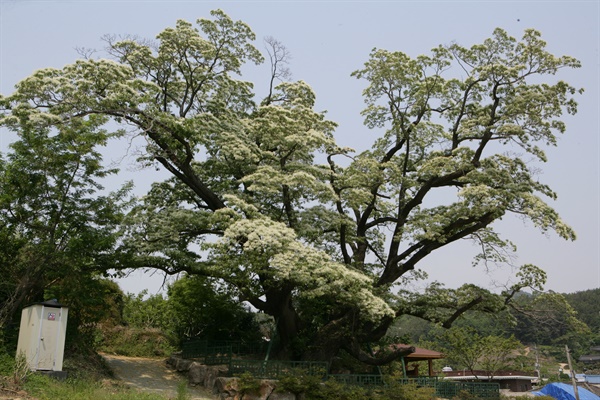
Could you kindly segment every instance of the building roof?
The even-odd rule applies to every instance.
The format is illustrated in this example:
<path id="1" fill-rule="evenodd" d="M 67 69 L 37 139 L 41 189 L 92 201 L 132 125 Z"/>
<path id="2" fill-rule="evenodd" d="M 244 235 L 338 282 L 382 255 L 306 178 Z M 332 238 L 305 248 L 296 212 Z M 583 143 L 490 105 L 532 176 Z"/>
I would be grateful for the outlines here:
<path id="1" fill-rule="evenodd" d="M 486 371 L 478 370 L 474 371 L 452 371 L 444 372 L 444 379 L 453 380 L 485 380 L 489 379 Z M 537 376 L 521 371 L 496 371 L 493 375 L 492 380 L 532 380 L 537 379 Z"/>
<path id="2" fill-rule="evenodd" d="M 593 362 L 600 361 L 600 355 L 583 355 L 579 357 L 579 361 L 582 362 Z"/>
<path id="3" fill-rule="evenodd" d="M 425 349 L 424 348 L 414 347 L 415 351 L 408 355 L 404 356 L 405 361 L 411 362 L 412 361 L 421 361 L 426 360 L 441 359 L 445 358 L 445 354 L 431 350 Z M 389 347 L 393 350 L 404 348 L 408 348 L 413 347 L 408 345 L 397 343 L 399 344 L 394 344 Z"/>

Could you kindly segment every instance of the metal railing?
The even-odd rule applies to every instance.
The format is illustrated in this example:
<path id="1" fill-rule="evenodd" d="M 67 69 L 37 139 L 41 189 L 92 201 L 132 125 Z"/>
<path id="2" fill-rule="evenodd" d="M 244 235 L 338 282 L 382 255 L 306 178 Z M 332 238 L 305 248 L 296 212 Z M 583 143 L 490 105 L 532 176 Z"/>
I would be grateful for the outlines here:
<path id="1" fill-rule="evenodd" d="M 233 356 L 248 355 L 265 355 L 268 342 L 216 341 L 211 341 L 196 339 L 190 339 L 182 342 L 182 358 L 196 358 L 208 365 L 224 364 L 229 366 L 229 374 L 233 376 L 249 371 L 254 377 L 264 379 L 277 379 L 287 374 L 300 373 L 320 377 L 324 379 L 331 378 L 339 382 L 350 385 L 370 386 L 385 385 L 385 381 L 381 375 L 354 374 L 328 374 L 330 364 L 325 362 L 265 360 L 237 359 Z M 412 384 L 418 387 L 425 387 L 434 388 L 438 397 L 447 398 L 454 397 L 465 391 L 479 399 L 500 399 L 499 383 L 461 382 L 453 382 L 440 380 L 436 377 L 401 378 L 398 382 L 402 384 Z"/>
<path id="2" fill-rule="evenodd" d="M 328 373 L 329 364 L 325 362 L 297 361 L 288 361 L 270 360 L 266 361 L 256 360 L 237 360 L 232 359 L 229 365 L 229 375 L 238 375 L 247 372 L 251 373 L 254 377 L 264 379 L 276 379 L 284 375 L 300 372 L 310 375 L 326 378 Z"/>
<path id="3" fill-rule="evenodd" d="M 500 399 L 499 383 L 457 382 L 444 381 L 436 377 L 416 377 L 414 378 L 406 378 L 395 381 L 403 385 L 414 385 L 417 387 L 425 387 L 434 389 L 437 397 L 449 399 L 459 395 L 462 392 L 466 392 L 478 399 Z M 385 385 L 385 380 L 379 375 L 353 374 L 332 374 L 328 377 L 345 384 L 351 385 L 368 386 Z"/>
<path id="4" fill-rule="evenodd" d="M 187 359 L 192 358 L 202 358 L 214 352 L 212 349 L 217 348 L 229 347 L 231 355 L 236 355 L 240 356 L 245 355 L 265 355 L 267 344 L 266 342 L 248 342 L 227 340 L 211 341 L 201 339 L 191 338 L 182 342 L 182 357 Z"/>
<path id="5" fill-rule="evenodd" d="M 381 375 L 377 375 L 373 374 L 372 375 L 364 374 L 330 374 L 329 378 L 333 379 L 339 382 L 347 385 L 370 386 L 377 386 L 384 385 L 385 383 Z"/>
<path id="6" fill-rule="evenodd" d="M 405 378 L 399 379 L 398 383 L 405 384 L 412 384 L 417 386 L 418 387 L 426 387 L 435 388 L 439 381 L 438 377 L 431 377 L 421 376 L 423 377 Z"/>
<path id="7" fill-rule="evenodd" d="M 436 391 L 436 396 L 446 398 L 452 398 L 456 396 L 461 392 L 467 392 L 478 399 L 500 399 L 499 383 L 459 382 L 439 381 L 435 387 Z"/>

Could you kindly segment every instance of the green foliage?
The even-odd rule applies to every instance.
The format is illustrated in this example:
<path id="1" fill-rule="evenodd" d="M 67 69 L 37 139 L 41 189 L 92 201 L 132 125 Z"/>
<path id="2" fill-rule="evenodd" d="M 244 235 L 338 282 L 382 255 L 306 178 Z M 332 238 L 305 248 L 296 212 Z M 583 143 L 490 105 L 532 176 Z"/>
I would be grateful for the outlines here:
<path id="1" fill-rule="evenodd" d="M 350 400 L 367 399 L 369 398 L 367 389 L 357 386 L 349 386 L 331 379 L 324 383 L 311 387 L 305 393 L 306 398 L 309 398 L 317 400 L 327 400 L 325 399 L 340 400 L 346 399 Z"/>
<path id="2" fill-rule="evenodd" d="M 591 333 L 590 328 L 578 318 L 577 313 L 562 294 L 554 293 L 543 293 L 530 296 L 521 296 L 513 302 L 514 313 L 517 323 L 513 331 L 516 337 L 524 343 L 534 343 L 550 345 L 567 345 L 577 352 L 588 347 Z"/>
<path id="3" fill-rule="evenodd" d="M 23 353 L 16 356 L 10 354 L 0 347 L 0 389 L 5 386 L 17 389 L 21 389 L 32 373 L 29 368 L 26 358 Z"/>
<path id="4" fill-rule="evenodd" d="M 45 291 L 45 297 L 58 299 L 69 307 L 69 312 L 66 339 L 66 352 L 74 350 L 83 351 L 83 348 L 95 349 L 95 338 L 100 323 L 106 326 L 113 326 L 122 322 L 123 293 L 119 287 L 113 280 L 83 273 L 66 275 L 58 284 L 52 286 Z"/>
<path id="5" fill-rule="evenodd" d="M 308 374 L 302 370 L 292 370 L 292 371 L 278 378 L 277 391 L 282 392 L 290 392 L 298 395 L 301 393 L 307 393 L 320 386 L 322 380 L 319 376 Z"/>
<path id="6" fill-rule="evenodd" d="M 102 382 L 84 379 L 68 379 L 63 382 L 38 374 L 33 374 L 24 387 L 29 394 L 40 400 L 53 400 L 57 399 L 68 400 L 87 400 L 91 399 L 106 400 L 164 400 L 163 396 L 156 394 L 141 393 L 130 389 L 119 386 L 104 386 Z"/>
<path id="7" fill-rule="evenodd" d="M 96 339 L 97 343 L 97 348 L 101 351 L 128 356 L 137 357 L 148 357 L 167 356 L 177 349 L 177 342 L 176 338 L 168 336 L 162 331 L 156 328 L 140 328 L 132 327 L 116 326 L 114 327 L 106 327 L 98 331 Z"/>
<path id="8" fill-rule="evenodd" d="M 395 400 L 430 400 L 435 398 L 435 389 L 424 387 L 418 387 L 414 384 L 402 384 L 392 381 L 378 395 L 373 398 L 382 400 L 386 399 Z"/>
<path id="9" fill-rule="evenodd" d="M 462 390 L 464 391 L 460 391 L 456 396 L 452 397 L 452 400 L 478 400 L 478 398 L 477 396 L 470 393 L 471 392 L 466 391 Z"/>
<path id="10" fill-rule="evenodd" d="M 600 289 L 592 289 L 590 290 L 577 292 L 563 295 L 569 304 L 577 313 L 577 317 L 589 327 L 592 332 L 600 332 Z M 600 343 L 600 338 L 598 338 L 598 342 Z"/>
<path id="11" fill-rule="evenodd" d="M 13 382 L 17 387 L 21 387 L 27 380 L 27 379 L 32 373 L 30 369 L 29 364 L 27 361 L 27 357 L 23 353 L 19 353 L 15 358 L 13 365 L 12 378 Z"/>
<path id="12" fill-rule="evenodd" d="M 73 319 L 70 325 L 72 338 L 98 321 L 93 313 L 84 314 L 87 308 L 99 310 L 98 300 L 85 294 L 99 295 L 97 279 L 115 264 L 117 259 L 114 251 L 117 240 L 117 229 L 127 205 L 128 185 L 117 192 L 102 194 L 101 180 L 117 171 L 102 167 L 102 158 L 97 149 L 106 144 L 109 135 L 99 127 L 106 122 L 105 118 L 96 116 L 51 127 L 45 120 L 28 120 L 14 129 L 19 139 L 12 143 L 6 159 L 0 159 L 0 235 L 4 244 L 0 250 L 0 268 L 3 278 L 0 288 L 0 325 L 7 330 L 16 329 L 13 321 L 26 304 L 46 300 L 48 295 L 60 294 L 59 302 L 74 302 Z"/>
<path id="13" fill-rule="evenodd" d="M 365 387 L 354 385 L 349 385 L 330 379 L 324 382 L 315 382 L 314 379 L 302 379 L 300 385 L 292 387 L 297 389 L 306 388 L 303 392 L 299 392 L 304 394 L 305 398 L 319 400 L 319 399 L 326 400 L 429 400 L 433 399 L 435 390 L 431 388 L 422 388 L 411 384 L 403 385 L 392 379 L 387 386 L 379 386 Z"/>
<path id="14" fill-rule="evenodd" d="M 240 374 L 237 381 L 237 385 L 238 391 L 242 394 L 248 394 L 257 393 L 260 388 L 260 380 L 256 378 L 249 372 L 245 372 Z"/>
<path id="15" fill-rule="evenodd" d="M 168 287 L 169 318 L 173 332 L 177 338 L 192 337 L 198 337 L 208 340 L 260 340 L 260 330 L 253 313 L 248 310 L 234 297 L 234 293 L 225 286 L 219 284 L 205 277 L 185 275 Z"/>
<path id="16" fill-rule="evenodd" d="M 79 171 L 83 187 L 69 193 L 67 204 L 72 216 L 56 233 L 77 232 L 65 250 L 46 246 L 34 246 L 9 230 L 7 251 L 0 261 L 17 256 L 13 287 L 25 276 L 32 277 L 39 292 L 67 271 L 136 267 L 210 277 L 209 284 L 275 318 L 284 354 L 301 351 L 329 359 L 344 347 L 356 358 L 373 357 L 362 350 L 361 344 L 379 341 L 398 315 L 410 315 L 448 328 L 468 311 L 502 313 L 520 289 L 541 290 L 546 275 L 536 266 L 524 265 L 516 276 L 520 281 L 499 295 L 472 285 L 450 290 L 436 281 L 420 294 L 408 290 L 407 282 L 427 276 L 417 269 L 429 254 L 466 238 L 474 241 L 481 250 L 473 264 L 509 264 L 516 246 L 495 231 L 493 223 L 511 213 L 528 220 L 542 232 L 553 231 L 566 240 L 575 240 L 575 233 L 549 204 L 557 195 L 535 175 L 532 163 L 547 161 L 543 147 L 555 145 L 565 127 L 562 116 L 577 113 L 575 98 L 581 91 L 554 77 L 562 68 L 579 68 L 579 62 L 571 57 L 551 55 L 537 30 L 525 30 L 520 40 L 497 28 L 489 38 L 471 47 L 451 44 L 413 58 L 402 52 L 374 49 L 365 65 L 352 75 L 365 82 L 365 125 L 377 132 L 371 149 L 357 154 L 335 143 L 333 134 L 336 124 L 315 108 L 316 95 L 306 82 L 281 82 L 260 104 L 253 101 L 253 85 L 238 78 L 244 63 L 264 60 L 253 43 L 255 35 L 247 25 L 217 10 L 194 25 L 182 20 L 158 33 L 156 43 L 137 39 L 107 40 L 111 59 L 82 59 L 61 69 L 45 68 L 20 82 L 13 94 L 0 98 L 0 124 L 27 137 L 34 146 L 22 146 L 17 151 L 75 156 L 80 163 L 65 163 L 65 157 L 41 157 L 56 170 L 57 183 Z M 148 144 L 140 160 L 144 165 L 163 166 L 173 178 L 155 183 L 146 197 L 128 214 L 118 243 L 112 229 L 119 220 L 123 202 L 92 196 L 103 171 L 95 147 L 106 142 L 108 121 L 145 138 Z M 32 156 L 18 160 L 19 168 L 6 168 L 8 203 L 34 227 L 40 217 L 44 227 L 57 215 L 35 190 L 48 174 L 30 170 L 37 160 Z M 37 271 L 28 275 L 25 266 L 47 265 L 46 255 L 65 255 L 50 258 L 56 274 Z M 182 330 L 216 336 L 197 320 Z M 286 49 L 272 45 L 271 60 L 280 60 Z M 75 154 L 53 147 L 56 143 L 78 145 Z M 189 281 L 172 293 L 188 291 Z M 21 207 L 20 198 L 37 207 Z M 86 169 L 70 170 L 71 165 L 85 165 Z M 49 213 L 30 213 L 41 208 Z M 14 182 L 31 183 L 24 188 Z"/>
<path id="17" fill-rule="evenodd" d="M 349 385 L 338 381 L 334 379 L 330 379 L 324 382 L 318 377 L 312 375 L 308 375 L 299 370 L 290 373 L 279 378 L 276 387 L 276 392 L 290 392 L 308 399 L 320 399 L 327 400 L 331 399 L 350 400 L 354 399 L 393 400 L 431 400 L 434 396 L 434 389 L 430 388 L 422 388 L 412 384 L 401 384 L 398 380 L 393 377 L 387 377 L 385 386 L 365 386 Z"/>
<path id="18" fill-rule="evenodd" d="M 0 352 L 0 393 L 4 389 L 8 389 L 12 393 L 19 392 L 19 398 L 34 398 L 40 400 L 82 400 L 95 399 L 106 400 L 110 399 L 121 400 L 164 400 L 163 396 L 137 392 L 119 382 L 108 379 L 110 372 L 99 355 L 86 348 L 76 354 L 66 355 L 63 365 L 63 370 L 68 372 L 68 378 L 64 381 L 55 379 L 43 374 L 32 372 L 23 358 L 15 357 L 5 352 Z"/>
<path id="19" fill-rule="evenodd" d="M 123 310 L 123 320 L 127 326 L 142 329 L 159 329 L 168 334 L 172 334 L 173 332 L 171 308 L 167 299 L 161 294 L 148 295 L 148 290 L 146 288 L 137 294 L 129 293 L 125 296 Z"/>
<path id="20" fill-rule="evenodd" d="M 486 377 L 493 377 L 497 371 L 505 369 L 520 369 L 514 367 L 517 355 L 522 352 L 522 346 L 520 342 L 513 337 L 506 338 L 497 336 L 482 336 L 473 329 L 457 328 L 452 328 L 445 332 L 440 337 L 441 345 L 444 349 L 444 353 L 447 355 L 447 362 L 451 363 L 456 369 L 466 369 L 474 373 L 477 370 L 482 370 Z"/>
<path id="21" fill-rule="evenodd" d="M 175 399 L 176 400 L 189 400 L 192 398 L 191 397 L 188 391 L 188 383 L 185 379 L 178 383 L 177 390 L 177 395 Z"/>
<path id="22" fill-rule="evenodd" d="M 184 337 L 197 337 L 207 340 L 260 340 L 261 331 L 254 314 L 245 308 L 234 298 L 230 292 L 203 277 L 195 276 L 184 276 L 167 286 L 167 297 L 162 294 L 149 295 L 146 289 L 137 294 L 130 293 L 122 298 L 122 325 L 104 324 L 97 334 L 96 341 L 100 350 L 126 355 L 149 356 L 165 355 L 177 348 Z"/>

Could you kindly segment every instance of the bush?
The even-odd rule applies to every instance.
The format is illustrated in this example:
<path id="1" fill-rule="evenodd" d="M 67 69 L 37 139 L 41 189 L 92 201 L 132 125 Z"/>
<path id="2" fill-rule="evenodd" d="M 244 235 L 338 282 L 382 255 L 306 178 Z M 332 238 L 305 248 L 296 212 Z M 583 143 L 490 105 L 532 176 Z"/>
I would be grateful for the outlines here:
<path id="1" fill-rule="evenodd" d="M 260 390 L 260 380 L 256 378 L 249 372 L 244 372 L 239 376 L 238 381 L 238 389 L 241 394 L 245 394 L 256 393 Z"/>
<path id="2" fill-rule="evenodd" d="M 279 378 L 277 386 L 277 391 L 282 392 L 290 392 L 297 395 L 308 392 L 315 388 L 319 387 L 322 382 L 320 377 L 312 375 L 308 375 L 302 370 L 294 370 L 289 373 Z"/>
<path id="3" fill-rule="evenodd" d="M 452 400 L 477 400 L 478 398 L 477 396 L 473 394 L 468 391 L 464 390 L 461 390 L 457 395 L 452 398 Z"/>
<path id="4" fill-rule="evenodd" d="M 397 382 L 392 382 L 386 386 L 364 386 L 350 385 L 331 379 L 323 383 L 318 377 L 307 375 L 303 375 L 302 371 L 298 371 L 280 378 L 277 387 L 277 391 L 284 392 L 291 392 L 297 395 L 303 393 L 306 399 L 323 400 L 431 400 L 434 396 L 434 389 L 430 388 L 419 388 L 415 385 L 404 385 Z"/>
<path id="5" fill-rule="evenodd" d="M 346 385 L 337 381 L 331 379 L 322 384 L 312 388 L 306 392 L 306 398 L 322 400 L 362 400 L 372 398 L 366 389 L 359 386 Z"/>
<path id="6" fill-rule="evenodd" d="M 5 352 L 0 349 L 0 376 L 9 376 L 12 374 L 15 364 L 15 360 L 14 356 L 11 355 L 6 352 Z"/>
<path id="7" fill-rule="evenodd" d="M 430 400 L 434 398 L 435 390 L 434 388 L 418 387 L 414 384 L 402 384 L 396 381 L 389 384 L 378 393 L 379 397 L 375 397 L 376 399 L 387 400 Z"/>
<path id="8" fill-rule="evenodd" d="M 117 327 L 104 328 L 99 331 L 99 335 L 96 340 L 98 350 L 105 352 L 127 356 L 140 357 L 149 357 L 166 356 L 175 351 L 174 339 L 167 336 L 159 329 L 155 328 L 134 328 L 130 327 L 116 326 Z"/>

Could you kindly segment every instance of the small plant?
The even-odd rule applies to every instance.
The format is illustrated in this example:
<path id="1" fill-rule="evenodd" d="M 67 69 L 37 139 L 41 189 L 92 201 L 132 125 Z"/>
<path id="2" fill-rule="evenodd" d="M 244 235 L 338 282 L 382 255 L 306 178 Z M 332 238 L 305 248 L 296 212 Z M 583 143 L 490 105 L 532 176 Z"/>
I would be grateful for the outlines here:
<path id="1" fill-rule="evenodd" d="M 177 395 L 176 400 L 188 400 L 191 398 L 189 392 L 188 394 L 187 381 L 183 380 L 181 381 L 180 381 L 177 387 Z"/>
<path id="2" fill-rule="evenodd" d="M 405 384 L 393 380 L 385 387 L 378 391 L 378 396 L 373 398 L 384 400 L 430 400 L 435 398 L 435 389 L 426 387 L 418 387 L 414 384 Z"/>
<path id="3" fill-rule="evenodd" d="M 457 395 L 452 398 L 452 400 L 477 400 L 477 396 L 476 396 L 465 390 L 461 390 Z"/>
<path id="4" fill-rule="evenodd" d="M 28 376 L 32 373 L 29 367 L 25 353 L 21 352 L 15 357 L 15 359 L 12 376 L 13 382 L 17 387 L 21 387 L 26 380 Z"/>
<path id="5" fill-rule="evenodd" d="M 259 391 L 260 387 L 260 380 L 256 378 L 249 372 L 244 372 L 239 376 L 238 381 L 238 389 L 241 394 L 255 393 Z"/>
<path id="6" fill-rule="evenodd" d="M 321 382 L 321 378 L 317 376 L 307 374 L 306 371 L 299 369 L 295 369 L 280 377 L 278 381 L 277 390 L 280 392 L 290 392 L 297 395 L 308 392 L 313 388 L 317 388 Z"/>

